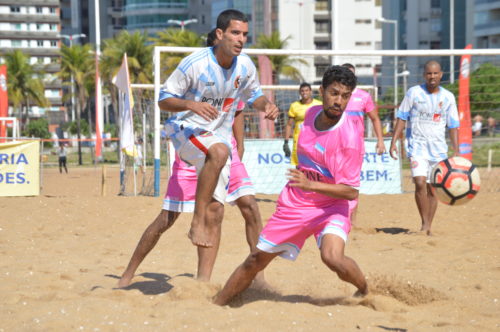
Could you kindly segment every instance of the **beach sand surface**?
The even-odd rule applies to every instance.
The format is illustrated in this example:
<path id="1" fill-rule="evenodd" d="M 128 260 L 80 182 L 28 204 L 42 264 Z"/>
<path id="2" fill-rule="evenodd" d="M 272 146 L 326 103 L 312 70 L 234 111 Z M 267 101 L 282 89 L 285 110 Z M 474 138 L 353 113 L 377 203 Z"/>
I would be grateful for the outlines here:
<path id="1" fill-rule="evenodd" d="M 101 195 L 101 167 L 91 168 L 69 168 L 69 174 L 60 174 L 56 168 L 44 169 L 42 195 L 35 197 L 0 197 L 0 331 L 382 331 L 500 331 L 500 192 L 481 192 L 469 204 L 454 207 L 439 205 L 433 228 L 434 236 L 426 236 L 417 232 L 420 223 L 413 194 L 361 196 L 357 222 L 350 234 L 345 254 L 355 259 L 368 279 L 372 293 L 364 299 L 353 298 L 354 287 L 342 281 L 322 263 L 313 237 L 309 238 L 295 263 L 277 257 L 266 270 L 266 278 L 274 291 L 264 291 L 250 288 L 225 307 L 213 305 L 211 300 L 235 268 L 245 259 L 249 251 L 245 238 L 243 219 L 236 207 L 226 205 L 221 246 L 211 282 L 203 283 L 195 280 L 197 261 L 196 250 L 186 236 L 192 216 L 185 213 L 162 238 L 140 267 L 128 289 L 115 289 L 116 285 L 143 231 L 161 210 L 162 197 L 118 197 L 119 170 L 113 167 L 107 168 L 105 197 Z M 275 210 L 277 195 L 257 195 L 264 223 Z M 166 179 L 162 178 L 162 196 Z"/>

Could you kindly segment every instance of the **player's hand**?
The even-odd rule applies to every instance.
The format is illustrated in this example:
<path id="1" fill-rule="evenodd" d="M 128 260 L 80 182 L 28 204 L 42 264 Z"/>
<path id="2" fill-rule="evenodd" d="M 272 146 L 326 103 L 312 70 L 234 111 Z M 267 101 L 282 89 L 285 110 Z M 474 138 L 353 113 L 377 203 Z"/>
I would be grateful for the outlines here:
<path id="1" fill-rule="evenodd" d="M 397 147 L 395 143 L 391 142 L 390 150 L 390 154 L 393 159 L 398 160 L 398 151 Z"/>
<path id="2" fill-rule="evenodd" d="M 291 156 L 291 152 L 288 144 L 288 140 L 286 138 L 283 146 L 283 150 L 285 157 L 289 157 L 288 158 Z"/>
<path id="3" fill-rule="evenodd" d="M 381 142 L 377 142 L 376 147 L 376 152 L 379 156 L 380 155 L 386 152 L 386 150 L 384 142 L 383 141 Z"/>
<path id="4" fill-rule="evenodd" d="M 264 111 L 266 120 L 267 119 L 274 120 L 278 117 L 279 113 L 279 109 L 278 108 L 275 104 L 271 103 L 266 103 Z"/>
<path id="5" fill-rule="evenodd" d="M 193 103 L 190 109 L 193 112 L 205 119 L 205 120 L 210 121 L 214 120 L 218 117 L 219 113 L 217 109 L 213 106 L 208 103 L 204 102 L 193 102 Z"/>
<path id="6" fill-rule="evenodd" d="M 287 173 L 287 177 L 289 181 L 289 186 L 294 187 L 296 187 L 305 190 L 311 190 L 311 181 L 306 177 L 304 173 L 299 170 L 295 169 L 289 169 Z"/>

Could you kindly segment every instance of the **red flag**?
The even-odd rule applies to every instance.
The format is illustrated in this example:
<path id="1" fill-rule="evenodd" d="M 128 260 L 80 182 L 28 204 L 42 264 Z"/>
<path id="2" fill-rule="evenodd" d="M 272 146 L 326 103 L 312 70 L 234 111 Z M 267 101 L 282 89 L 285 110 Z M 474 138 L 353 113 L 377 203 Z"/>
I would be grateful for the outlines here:
<path id="1" fill-rule="evenodd" d="M 263 85 L 273 85 L 272 74 L 272 66 L 271 62 L 267 56 L 263 55 L 258 55 L 259 70 L 260 82 Z M 265 118 L 265 114 L 263 112 L 259 112 L 259 138 L 274 138 L 274 122 Z M 266 91 L 264 93 L 269 100 L 272 101 L 274 100 L 273 91 Z"/>
<path id="2" fill-rule="evenodd" d="M 8 117 L 8 103 L 7 82 L 7 69 L 6 65 L 0 65 L 0 117 Z M 6 129 L 6 121 L 0 121 L 0 137 L 6 137 L 7 134 Z M 5 139 L 0 138 L 0 142 L 5 142 Z"/>
<path id="3" fill-rule="evenodd" d="M 469 82 L 471 62 L 471 55 L 462 55 L 460 65 L 459 86 L 458 109 L 460 124 L 458 131 L 459 154 L 472 161 L 472 129 L 470 111 L 470 99 Z M 471 49 L 473 45 L 469 44 L 464 49 Z"/>

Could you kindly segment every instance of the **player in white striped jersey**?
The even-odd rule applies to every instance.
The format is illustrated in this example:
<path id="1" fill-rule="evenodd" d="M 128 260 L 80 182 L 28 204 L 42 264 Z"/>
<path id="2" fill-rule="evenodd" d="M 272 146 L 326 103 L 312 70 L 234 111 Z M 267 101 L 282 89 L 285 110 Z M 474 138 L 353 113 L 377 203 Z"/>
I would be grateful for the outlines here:
<path id="1" fill-rule="evenodd" d="M 421 230 L 431 235 L 431 226 L 437 207 L 437 201 L 430 187 L 430 175 L 433 167 L 440 161 L 448 157 L 448 148 L 445 137 L 445 128 L 449 128 L 450 139 L 455 155 L 458 155 L 458 133 L 459 121 L 457 108 L 454 95 L 439 85 L 443 74 L 440 65 L 437 61 L 431 60 L 424 65 L 424 78 L 427 83 L 409 88 L 397 112 L 397 120 L 390 148 L 390 154 L 396 160 L 398 152 L 395 142 L 400 136 L 406 124 L 407 154 L 410 160 L 412 176 L 415 184 L 415 198 L 422 223 Z"/>
<path id="2" fill-rule="evenodd" d="M 161 90 L 159 102 L 160 109 L 177 113 L 166 121 L 166 130 L 171 139 L 178 154 L 182 160 L 196 167 L 198 175 L 195 208 L 189 236 L 193 244 L 202 247 L 212 247 L 214 243 L 214 229 L 222 220 L 229 176 L 232 123 L 238 100 L 243 100 L 257 110 L 265 112 L 267 118 L 273 120 L 278 116 L 278 108 L 263 95 L 258 81 L 256 69 L 250 58 L 241 52 L 247 39 L 248 29 L 248 20 L 244 14 L 236 10 L 226 10 L 218 16 L 216 33 L 218 41 L 216 47 L 203 49 L 184 58 L 174 72 L 167 80 Z"/>

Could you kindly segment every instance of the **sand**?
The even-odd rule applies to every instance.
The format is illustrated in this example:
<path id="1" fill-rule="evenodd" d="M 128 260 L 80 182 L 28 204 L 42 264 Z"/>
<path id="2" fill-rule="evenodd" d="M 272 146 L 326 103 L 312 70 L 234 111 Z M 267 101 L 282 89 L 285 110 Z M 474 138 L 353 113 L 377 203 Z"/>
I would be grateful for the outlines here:
<path id="1" fill-rule="evenodd" d="M 108 167 L 106 196 L 101 196 L 101 168 L 70 168 L 70 174 L 61 174 L 54 168 L 44 170 L 42 194 L 36 197 L 0 198 L 0 331 L 331 331 L 500 331 L 500 192 L 481 192 L 470 204 L 454 207 L 439 205 L 431 237 L 418 234 L 419 220 L 412 193 L 397 195 L 361 196 L 357 226 L 351 232 L 345 253 L 355 259 L 368 278 L 373 293 L 365 299 L 351 298 L 356 289 L 340 280 L 322 264 L 314 240 L 309 239 L 296 262 L 278 258 L 266 269 L 266 278 L 276 291 L 267 293 L 250 288 L 226 307 L 214 306 L 210 301 L 234 269 L 248 254 L 242 217 L 237 209 L 227 205 L 221 247 L 211 283 L 202 283 L 193 279 L 196 269 L 196 251 L 186 236 L 191 215 L 182 215 L 176 225 L 166 233 L 140 267 L 130 287 L 124 290 L 114 288 L 142 232 L 158 213 L 161 205 L 162 197 L 118 197 L 118 169 Z M 258 195 L 263 221 L 274 212 L 276 196 Z M 162 193 L 167 180 L 162 177 Z"/>

